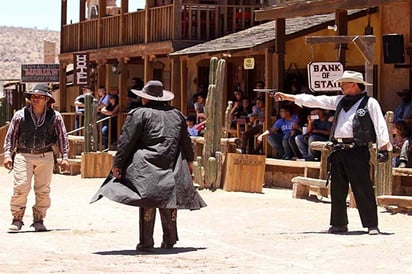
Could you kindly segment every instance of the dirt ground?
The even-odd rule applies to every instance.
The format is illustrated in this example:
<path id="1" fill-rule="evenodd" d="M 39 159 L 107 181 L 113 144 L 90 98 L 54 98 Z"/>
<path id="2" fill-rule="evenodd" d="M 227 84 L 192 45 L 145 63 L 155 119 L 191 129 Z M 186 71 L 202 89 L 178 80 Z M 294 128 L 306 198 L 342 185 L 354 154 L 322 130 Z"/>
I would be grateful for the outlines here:
<path id="1" fill-rule="evenodd" d="M 361 226 L 357 209 L 348 209 L 350 224 L 348 233 L 341 235 L 331 235 L 323 232 L 328 226 L 330 204 L 328 200 L 318 201 L 292 198 L 291 190 L 265 188 L 260 194 L 204 190 L 199 191 L 209 206 L 199 211 L 178 211 L 178 230 L 180 240 L 172 250 L 155 248 L 152 252 L 139 252 L 135 250 L 138 239 L 138 209 L 104 199 L 90 206 L 89 201 L 103 179 L 82 179 L 78 176 L 54 175 L 52 186 L 52 206 L 45 221 L 48 232 L 34 233 L 30 226 L 32 217 L 30 208 L 33 204 L 33 194 L 29 200 L 23 230 L 19 233 L 7 233 L 11 221 L 9 202 L 12 191 L 12 175 L 0 166 L 0 241 L 2 249 L 0 256 L 0 273 L 215 273 L 412 273 L 412 216 L 404 214 L 392 214 L 379 207 L 379 218 L 382 235 L 369 236 Z M 161 242 L 161 228 L 159 218 L 156 222 L 155 241 L 156 248 Z"/>

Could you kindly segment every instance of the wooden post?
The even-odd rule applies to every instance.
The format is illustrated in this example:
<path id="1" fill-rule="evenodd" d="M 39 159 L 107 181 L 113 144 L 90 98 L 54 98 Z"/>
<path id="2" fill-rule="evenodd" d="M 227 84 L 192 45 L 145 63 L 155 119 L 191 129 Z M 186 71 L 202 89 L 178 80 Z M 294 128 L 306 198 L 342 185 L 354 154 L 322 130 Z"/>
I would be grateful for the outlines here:
<path id="1" fill-rule="evenodd" d="M 376 37 L 372 35 L 361 35 L 357 36 L 330 36 L 326 37 L 320 36 L 312 36 L 305 39 L 307 44 L 328 43 L 344 44 L 352 42 L 358 49 L 364 58 L 365 60 L 365 80 L 368 82 L 373 83 L 373 45 L 376 41 Z M 373 90 L 372 86 L 366 86 L 366 90 L 369 96 L 373 96 Z"/>
<path id="2" fill-rule="evenodd" d="M 392 195 L 392 183 L 393 179 L 392 170 L 392 150 L 389 153 L 389 160 L 384 163 L 379 163 L 374 159 L 376 161 L 375 172 L 375 196 L 386 195 Z M 385 119 L 387 123 L 388 131 L 392 133 L 393 121 L 394 114 L 392 111 L 388 111 L 385 116 Z"/>

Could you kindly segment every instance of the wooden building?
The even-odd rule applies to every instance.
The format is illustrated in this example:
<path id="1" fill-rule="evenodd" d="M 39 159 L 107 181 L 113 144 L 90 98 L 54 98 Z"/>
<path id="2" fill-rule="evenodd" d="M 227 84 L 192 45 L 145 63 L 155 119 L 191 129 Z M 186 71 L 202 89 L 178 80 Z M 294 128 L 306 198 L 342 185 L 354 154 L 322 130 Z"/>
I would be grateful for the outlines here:
<path id="1" fill-rule="evenodd" d="M 253 20 L 253 11 L 269 5 L 269 1 L 246 0 L 235 1 L 231 0 L 215 1 L 207 0 L 146 0 L 144 10 L 128 11 L 129 0 L 120 0 L 120 6 L 116 7 L 116 1 L 96 0 L 77 0 L 79 4 L 79 23 L 67 22 L 67 2 L 75 0 L 61 0 L 61 48 L 59 57 L 60 69 L 60 91 L 57 99 L 56 106 L 62 112 L 72 112 L 74 98 L 78 95 L 79 87 L 75 85 L 71 86 L 66 77 L 67 71 L 74 63 L 74 54 L 88 54 L 89 81 L 94 87 L 105 86 L 109 93 L 118 93 L 120 99 L 121 111 L 126 111 L 128 84 L 133 77 L 138 77 L 145 81 L 152 79 L 157 79 L 162 81 L 167 89 L 177 91 L 175 100 L 171 103 L 180 108 L 181 100 L 181 81 L 182 67 L 173 58 L 169 58 L 169 53 L 203 42 L 248 28 L 258 23 Z M 206 79 L 209 72 L 205 70 L 200 76 Z"/>
<path id="2" fill-rule="evenodd" d="M 345 67 L 351 67 L 356 64 L 357 60 L 362 60 L 363 66 L 362 70 L 366 75 L 367 80 L 374 83 L 373 94 L 382 105 L 384 111 L 393 110 L 400 100 L 399 96 L 394 96 L 399 90 L 412 88 L 411 64 L 412 44 L 412 2 L 408 0 L 354 0 L 350 1 L 330 0 L 298 0 L 283 3 L 268 9 L 255 12 L 256 20 L 275 20 L 276 30 L 276 45 L 273 60 L 273 73 L 267 75 L 269 81 L 274 83 L 274 87 L 281 89 L 284 85 L 281 81 L 286 62 L 294 51 L 298 50 L 300 54 L 296 60 L 300 68 L 304 68 L 305 64 L 314 59 L 327 60 L 336 56 L 336 49 L 340 47 L 338 57 Z M 307 39 L 297 44 L 288 42 L 285 26 L 288 19 L 322 14 L 335 13 L 336 32 L 319 34 L 325 38 Z M 348 13 L 349 9 L 376 9 L 375 13 L 371 13 L 364 19 L 352 25 L 348 20 Z M 365 59 L 365 55 L 352 40 L 356 36 L 367 36 L 372 34 L 375 38 L 369 45 L 369 57 Z M 387 63 L 385 58 L 399 50 L 404 50 L 401 54 L 407 53 L 404 60 Z M 390 34 L 400 34 L 403 38 L 403 44 L 395 41 L 384 40 L 384 36 Z"/>
<path id="3" fill-rule="evenodd" d="M 249 97 L 256 80 L 264 80 L 267 88 L 288 91 L 287 76 L 291 73 L 297 74 L 307 80 L 307 64 L 313 61 L 340 61 L 346 69 L 352 69 L 364 72 L 368 81 L 375 84 L 367 91 L 381 102 L 384 111 L 393 110 L 400 101 L 399 96 L 394 96 L 398 90 L 411 88 L 411 32 L 411 15 L 412 5 L 410 1 L 344 1 L 287 1 L 271 8 L 256 11 L 256 20 L 276 20 L 172 53 L 172 57 L 177 58 L 186 73 L 182 76 L 181 96 L 190 95 L 186 90 L 193 90 L 193 82 L 199 72 L 207 63 L 211 56 L 217 56 L 228 61 L 226 100 L 230 100 L 235 87 L 239 84 Z M 408 54 L 403 63 L 385 63 L 385 55 L 392 54 L 399 46 Z M 387 44 L 383 37 L 393 35 L 404 37 L 403 45 Z M 270 99 L 266 105 L 267 118 L 275 112 L 276 103 Z M 242 64 L 249 58 L 254 58 L 255 68 L 247 71 Z M 356 37 L 360 38 L 362 45 L 367 47 L 366 54 L 352 40 Z M 274 119 L 268 119 L 265 127 L 270 127 Z"/>

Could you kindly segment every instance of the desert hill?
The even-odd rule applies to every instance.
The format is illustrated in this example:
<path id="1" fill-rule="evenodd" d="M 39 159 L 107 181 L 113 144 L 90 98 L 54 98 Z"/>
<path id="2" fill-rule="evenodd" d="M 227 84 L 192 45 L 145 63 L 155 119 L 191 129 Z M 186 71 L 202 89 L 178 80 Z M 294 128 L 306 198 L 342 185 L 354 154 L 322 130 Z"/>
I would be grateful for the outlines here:
<path id="1" fill-rule="evenodd" d="M 4 83 L 8 82 L 8 79 L 21 79 L 21 64 L 35 64 L 44 63 L 44 41 L 56 42 L 56 58 L 55 63 L 58 63 L 57 56 L 60 49 L 60 33 L 61 32 L 28 28 L 0 26 L 0 91 L 2 88 Z"/>

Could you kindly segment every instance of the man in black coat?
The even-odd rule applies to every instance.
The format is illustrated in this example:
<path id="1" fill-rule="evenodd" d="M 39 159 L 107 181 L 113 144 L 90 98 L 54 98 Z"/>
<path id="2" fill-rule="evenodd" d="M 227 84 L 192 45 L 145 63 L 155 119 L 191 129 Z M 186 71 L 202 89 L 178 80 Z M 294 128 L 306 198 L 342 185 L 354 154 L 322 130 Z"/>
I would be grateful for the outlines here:
<path id="1" fill-rule="evenodd" d="M 172 248 L 178 239 L 176 221 L 177 209 L 198 209 L 207 206 L 194 187 L 191 175 L 193 167 L 194 154 L 191 141 L 187 131 L 186 119 L 181 112 L 167 103 L 174 98 L 174 93 L 163 89 L 163 84 L 159 81 L 150 81 L 140 90 L 131 90 L 142 99 L 143 106 L 133 110 L 129 113 L 121 132 L 111 174 L 95 195 L 91 202 L 97 201 L 103 196 L 120 203 L 140 207 L 140 243 L 136 246 L 138 250 L 150 249 L 154 246 L 153 235 L 156 208 L 159 208 L 162 223 L 163 235 L 162 248 Z"/>

